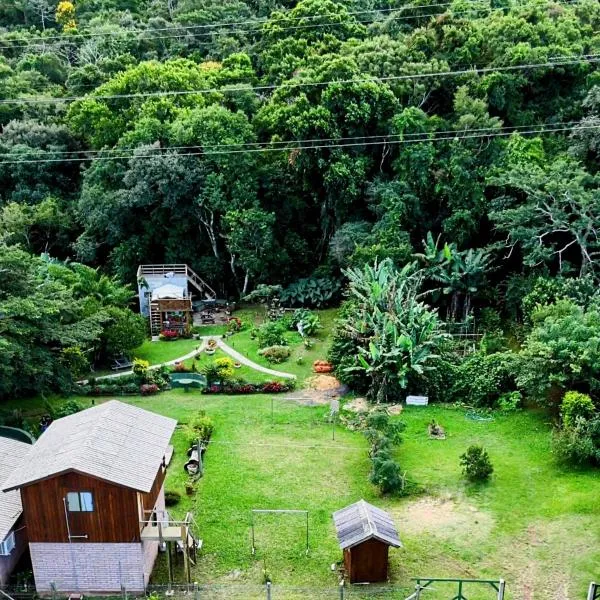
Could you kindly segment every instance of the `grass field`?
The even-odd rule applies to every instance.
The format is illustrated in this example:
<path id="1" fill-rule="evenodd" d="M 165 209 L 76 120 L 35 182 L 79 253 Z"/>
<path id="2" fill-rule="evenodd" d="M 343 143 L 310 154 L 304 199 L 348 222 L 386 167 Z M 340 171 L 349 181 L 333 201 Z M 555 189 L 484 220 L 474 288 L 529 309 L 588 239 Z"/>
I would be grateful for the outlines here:
<path id="1" fill-rule="evenodd" d="M 214 420 L 216 429 L 205 458 L 205 473 L 192 497 L 184 495 L 185 440 L 180 429 L 174 435 L 175 454 L 167 479 L 167 489 L 181 491 L 182 501 L 170 511 L 178 517 L 192 510 L 204 545 L 192 578 L 202 583 L 259 586 L 265 566 L 276 585 L 335 589 L 336 579 L 329 566 L 341 558 L 330 513 L 362 497 L 393 513 L 404 547 L 391 552 L 391 582 L 410 593 L 413 576 L 488 578 L 504 578 L 508 581 L 507 598 L 514 600 L 584 600 L 588 582 L 600 578 L 600 478 L 598 471 L 563 469 L 554 462 L 550 445 L 550 425 L 542 412 L 526 411 L 496 416 L 492 421 L 467 420 L 464 410 L 448 406 L 410 407 L 401 415 L 407 426 L 397 457 L 408 478 L 421 488 L 421 494 L 406 498 L 381 498 L 367 480 L 370 464 L 363 435 L 338 427 L 332 440 L 332 427 L 326 421 L 327 407 L 309 407 L 275 396 L 208 396 L 176 390 L 150 397 L 127 397 L 122 400 L 187 422 L 196 410 L 205 410 Z M 461 476 L 458 457 L 473 442 L 486 445 L 496 470 L 486 485 L 467 485 Z M 251 555 L 250 509 L 255 508 L 308 509 L 310 554 L 304 556 L 305 530 L 301 516 L 260 516 L 256 524 L 256 558 Z M 276 367 L 296 373 L 301 382 L 309 376 L 312 360 L 324 357 L 329 327 L 309 352 L 297 344 L 292 352 L 307 355 L 300 365 L 293 359 Z M 263 361 L 246 330 L 230 339 L 237 349 L 257 362 Z M 433 417 L 446 429 L 447 440 L 429 440 L 426 426 Z M 452 597 L 441 584 L 424 598 L 447 600 Z M 156 583 L 166 581 L 165 563 L 160 559 L 153 578 Z M 494 596 L 473 592 L 468 600 L 483 600 Z M 324 312 L 324 320 L 333 319 L 333 312 Z M 300 591 L 298 597 L 312 597 Z"/>

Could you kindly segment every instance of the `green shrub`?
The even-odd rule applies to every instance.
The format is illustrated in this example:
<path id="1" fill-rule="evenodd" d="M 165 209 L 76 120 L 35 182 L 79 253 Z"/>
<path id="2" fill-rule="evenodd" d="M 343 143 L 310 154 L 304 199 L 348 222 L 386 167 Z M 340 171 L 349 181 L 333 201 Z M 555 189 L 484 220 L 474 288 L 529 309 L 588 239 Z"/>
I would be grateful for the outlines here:
<path id="1" fill-rule="evenodd" d="M 57 419 L 71 415 L 83 410 L 83 406 L 78 402 L 74 400 L 68 400 L 63 403 L 57 407 L 53 409 L 52 415 L 54 419 Z"/>
<path id="2" fill-rule="evenodd" d="M 555 430 L 553 437 L 553 451 L 555 455 L 560 462 L 572 463 L 581 465 L 585 464 L 600 465 L 600 415 L 589 420 L 585 420 L 580 417 L 576 419 L 574 425 Z"/>
<path id="3" fill-rule="evenodd" d="M 593 416 L 596 410 L 594 404 L 589 395 L 573 391 L 569 391 L 565 393 L 561 406 L 561 414 L 564 426 L 569 427 L 574 426 L 578 419 L 588 420 Z"/>
<path id="4" fill-rule="evenodd" d="M 517 410 L 521 405 L 522 399 L 522 394 L 518 391 L 511 392 L 505 393 L 500 396 L 497 404 L 499 409 L 503 412 L 513 412 Z"/>
<path id="5" fill-rule="evenodd" d="M 221 357 L 223 358 L 218 358 L 213 361 L 217 371 L 218 376 L 222 382 L 230 380 L 235 374 L 234 362 L 231 358 L 227 357 Z"/>
<path id="6" fill-rule="evenodd" d="M 188 445 L 192 445 L 196 443 L 200 440 L 206 444 L 210 439 L 214 430 L 214 421 L 203 411 L 199 411 L 189 422 L 184 429 Z"/>
<path id="7" fill-rule="evenodd" d="M 372 464 L 372 469 L 369 478 L 372 484 L 376 485 L 383 494 L 395 493 L 402 492 L 404 485 L 400 465 L 394 461 L 389 452 L 382 450 L 373 457 Z"/>
<path id="8" fill-rule="evenodd" d="M 298 330 L 301 334 L 304 337 L 313 335 L 317 330 L 321 328 L 320 318 L 319 315 L 307 309 L 297 309 L 293 314 L 290 324 L 291 327 Z"/>
<path id="9" fill-rule="evenodd" d="M 275 321 L 271 321 L 263 324 L 255 330 L 255 336 L 258 342 L 259 349 L 278 345 L 280 346 L 287 345 L 287 341 L 285 338 L 285 334 L 288 328 L 286 324 L 280 319 Z"/>
<path id="10" fill-rule="evenodd" d="M 148 372 L 150 364 L 149 361 L 143 360 L 144 359 L 135 358 L 133 362 L 133 369 L 132 367 L 133 372 L 139 379 L 143 380 L 146 376 Z"/>
<path id="11" fill-rule="evenodd" d="M 472 445 L 467 450 L 460 458 L 460 463 L 463 468 L 463 474 L 469 481 L 476 482 L 480 482 L 487 481 L 493 472 L 493 467 L 487 451 L 482 446 L 476 445 Z"/>
<path id="12" fill-rule="evenodd" d="M 263 356 L 268 362 L 272 363 L 277 364 L 281 363 L 285 361 L 290 357 L 291 351 L 289 347 L 279 345 L 275 345 L 263 349 L 259 351 L 259 355 Z"/>
<path id="13" fill-rule="evenodd" d="M 165 507 L 172 507 L 178 504 L 181 498 L 181 494 L 179 492 L 171 490 L 165 490 Z"/>
<path id="14" fill-rule="evenodd" d="M 452 395 L 455 401 L 459 401 L 477 407 L 493 407 L 503 393 L 512 392 L 517 387 L 515 380 L 519 362 L 519 356 L 511 352 L 488 354 L 478 352 L 469 356 L 456 368 L 454 384 L 452 390 Z"/>

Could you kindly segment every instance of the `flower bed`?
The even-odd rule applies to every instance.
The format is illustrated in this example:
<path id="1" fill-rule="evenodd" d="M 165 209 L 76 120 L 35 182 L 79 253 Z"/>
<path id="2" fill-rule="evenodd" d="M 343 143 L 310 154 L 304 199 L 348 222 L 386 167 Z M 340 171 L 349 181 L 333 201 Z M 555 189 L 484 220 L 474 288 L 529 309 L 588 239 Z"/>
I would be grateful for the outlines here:
<path id="1" fill-rule="evenodd" d="M 264 393 L 281 393 L 288 392 L 294 389 L 294 382 L 283 382 L 273 381 L 256 384 L 238 380 L 231 382 L 226 382 L 220 385 L 212 385 L 206 388 L 203 393 L 208 394 L 226 394 L 230 395 Z"/>

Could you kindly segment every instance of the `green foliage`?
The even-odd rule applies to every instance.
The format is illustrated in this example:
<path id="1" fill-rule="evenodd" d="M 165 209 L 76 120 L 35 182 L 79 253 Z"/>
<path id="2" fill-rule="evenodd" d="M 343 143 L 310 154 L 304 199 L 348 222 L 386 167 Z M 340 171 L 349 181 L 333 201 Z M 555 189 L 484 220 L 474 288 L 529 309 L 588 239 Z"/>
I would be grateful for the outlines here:
<path id="1" fill-rule="evenodd" d="M 215 382 L 219 381 L 223 383 L 227 381 L 233 377 L 235 372 L 233 360 L 227 357 L 221 357 L 213 360 L 209 363 L 202 366 L 201 371 L 206 376 L 208 384 L 210 385 Z"/>
<path id="2" fill-rule="evenodd" d="M 259 326 L 254 332 L 254 336 L 257 340 L 259 348 L 264 348 L 274 346 L 282 346 L 287 345 L 287 341 L 285 337 L 288 328 L 286 324 L 283 320 L 279 319 L 280 320 L 266 322 Z"/>
<path id="3" fill-rule="evenodd" d="M 308 306 L 321 308 L 334 301 L 341 288 L 341 284 L 338 280 L 327 278 L 303 278 L 291 284 L 283 290 L 280 297 L 283 304 L 294 306 Z"/>
<path id="4" fill-rule="evenodd" d="M 104 329 L 103 336 L 103 354 L 107 357 L 118 357 L 123 356 L 131 357 L 133 350 L 142 345 L 146 338 L 147 323 L 145 318 L 127 308 L 110 307 L 107 312 L 110 318 Z"/>
<path id="5" fill-rule="evenodd" d="M 516 386 L 515 377 L 520 364 L 519 356 L 511 352 L 504 352 L 492 354 L 486 354 L 482 352 L 476 352 L 466 357 L 455 369 L 452 389 L 451 393 L 455 401 L 462 402 L 474 407 L 495 407 L 502 395 L 513 392 Z"/>
<path id="6" fill-rule="evenodd" d="M 589 395 L 573 391 L 567 391 L 564 396 L 561 405 L 561 414 L 563 425 L 568 428 L 576 425 L 578 420 L 584 420 L 586 421 L 592 417 L 597 410 Z"/>
<path id="7" fill-rule="evenodd" d="M 201 410 L 188 422 L 186 431 L 188 435 L 188 444 L 191 445 L 198 442 L 199 439 L 204 443 L 208 443 L 214 431 L 214 422 L 205 412 Z"/>
<path id="8" fill-rule="evenodd" d="M 561 300 L 552 305 L 539 307 L 531 314 L 534 326 L 526 340 L 520 355 L 521 366 L 517 376 L 517 385 L 530 396 L 542 403 L 556 404 L 562 397 L 563 392 L 570 389 L 590 394 L 593 398 L 600 393 L 600 312 L 595 307 L 585 310 L 567 300 Z"/>
<path id="9" fill-rule="evenodd" d="M 436 350 L 446 336 L 440 330 L 437 314 L 419 299 L 419 290 L 422 280 L 422 274 L 415 271 L 412 264 L 398 272 L 389 258 L 372 266 L 366 266 L 363 270 L 349 269 L 346 273 L 349 279 L 349 295 L 356 309 L 342 319 L 336 337 L 346 337 L 355 341 L 357 353 L 352 357 L 353 364 L 345 368 L 350 372 L 364 373 L 369 378 L 369 396 L 376 402 L 395 400 L 399 401 L 412 373 L 423 374 L 438 357 Z M 337 359 L 339 355 L 337 350 L 329 356 Z M 339 369 L 339 363 L 333 363 Z"/>
<path id="10" fill-rule="evenodd" d="M 595 417 L 588 420 L 578 417 L 572 425 L 564 427 L 555 431 L 553 438 L 553 451 L 559 461 L 580 465 L 590 464 L 593 465 L 600 465 L 600 416 L 597 412 Z"/>
<path id="11" fill-rule="evenodd" d="M 494 470 L 488 452 L 482 446 L 476 445 L 471 445 L 460 457 L 460 463 L 463 470 L 463 474 L 469 481 L 476 482 L 483 482 L 489 479 Z"/>
<path id="12" fill-rule="evenodd" d="M 522 394 L 518 391 L 511 392 L 505 393 L 499 397 L 497 405 L 500 410 L 505 413 L 512 412 L 516 410 L 521 407 L 522 401 Z"/>
<path id="13" fill-rule="evenodd" d="M 66 400 L 56 407 L 50 413 L 53 419 L 57 419 L 72 415 L 83 410 L 83 406 L 78 402 L 74 400 Z"/>
<path id="14" fill-rule="evenodd" d="M 285 362 L 291 355 L 291 351 L 289 347 L 279 345 L 275 345 L 264 348 L 259 351 L 259 355 L 263 356 L 267 360 L 271 363 L 277 364 Z"/>
<path id="15" fill-rule="evenodd" d="M 134 374 L 141 380 L 145 380 L 149 371 L 150 363 L 144 359 L 134 358 L 133 365 L 132 369 Z"/>
<path id="16" fill-rule="evenodd" d="M 293 314 L 291 322 L 291 327 L 295 328 L 300 332 L 303 337 L 314 335 L 321 327 L 320 319 L 318 314 L 307 309 L 297 309 Z"/>

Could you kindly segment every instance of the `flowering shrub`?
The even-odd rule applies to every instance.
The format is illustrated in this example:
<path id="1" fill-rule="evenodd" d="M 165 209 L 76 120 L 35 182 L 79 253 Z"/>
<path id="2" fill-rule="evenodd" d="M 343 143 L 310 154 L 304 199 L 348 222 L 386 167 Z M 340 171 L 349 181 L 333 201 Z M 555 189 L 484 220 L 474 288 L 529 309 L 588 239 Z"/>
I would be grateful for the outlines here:
<path id="1" fill-rule="evenodd" d="M 240 318 L 236 317 L 230 317 L 228 320 L 227 324 L 227 328 L 229 332 L 235 333 L 241 331 L 243 327 L 243 324 Z"/>
<path id="2" fill-rule="evenodd" d="M 144 379 L 147 374 L 150 365 L 149 361 L 143 360 L 144 359 L 135 358 L 133 362 L 133 373 L 139 377 L 139 378 Z"/>
<path id="3" fill-rule="evenodd" d="M 159 386 L 155 384 L 142 384 L 139 389 L 139 390 L 142 395 L 150 395 L 158 393 L 160 390 Z"/>
<path id="4" fill-rule="evenodd" d="M 159 335 L 159 339 L 164 341 L 168 341 L 176 339 L 178 336 L 178 332 L 175 330 L 163 330 Z"/>
<path id="5" fill-rule="evenodd" d="M 211 394 L 223 393 L 231 395 L 238 394 L 271 393 L 279 393 L 291 391 L 295 385 L 291 382 L 279 382 L 275 381 L 256 384 L 251 383 L 240 380 L 237 380 L 220 385 L 212 385 L 205 389 L 204 393 Z"/>

